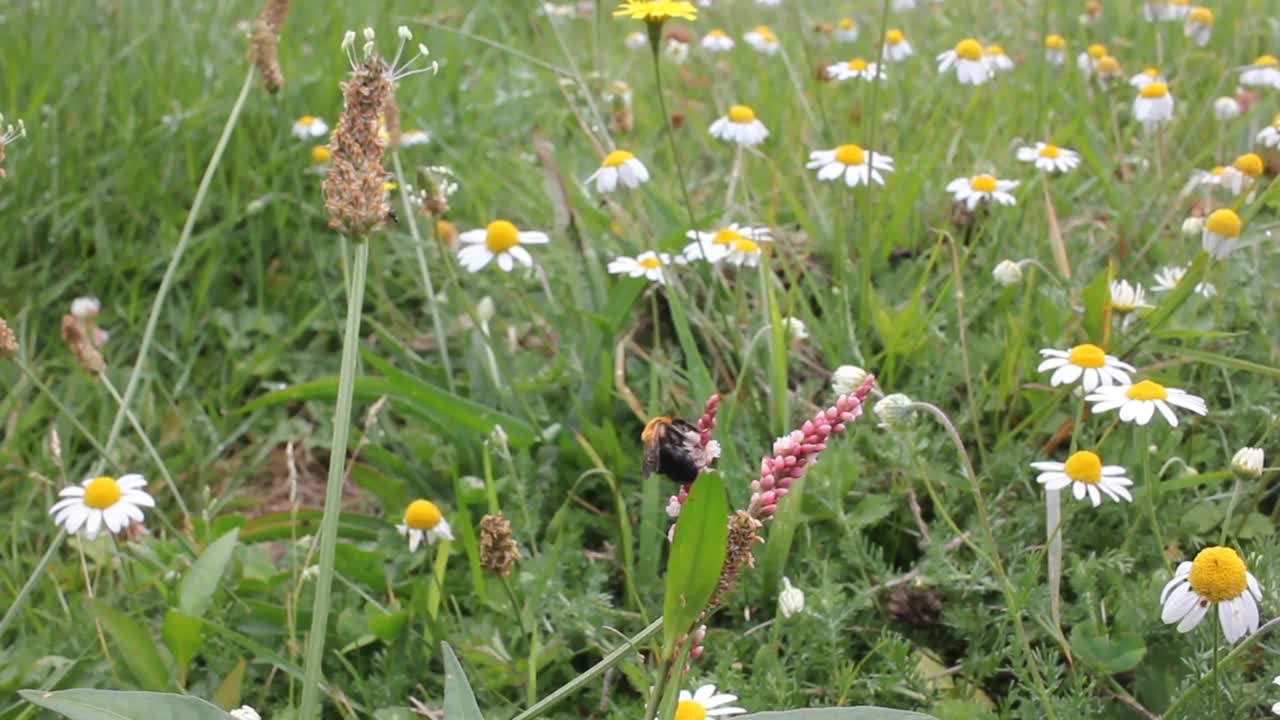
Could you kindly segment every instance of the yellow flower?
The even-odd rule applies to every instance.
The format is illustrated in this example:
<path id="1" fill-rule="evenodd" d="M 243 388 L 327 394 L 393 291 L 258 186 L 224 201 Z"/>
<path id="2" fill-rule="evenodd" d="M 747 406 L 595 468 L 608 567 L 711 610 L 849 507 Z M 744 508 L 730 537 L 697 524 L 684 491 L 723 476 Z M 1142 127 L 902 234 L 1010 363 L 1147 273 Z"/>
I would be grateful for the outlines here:
<path id="1" fill-rule="evenodd" d="M 671 18 L 677 18 L 689 20 L 697 20 L 697 9 L 692 3 L 684 0 L 625 0 L 614 12 L 614 16 L 619 16 L 642 20 L 652 23 L 661 23 Z"/>

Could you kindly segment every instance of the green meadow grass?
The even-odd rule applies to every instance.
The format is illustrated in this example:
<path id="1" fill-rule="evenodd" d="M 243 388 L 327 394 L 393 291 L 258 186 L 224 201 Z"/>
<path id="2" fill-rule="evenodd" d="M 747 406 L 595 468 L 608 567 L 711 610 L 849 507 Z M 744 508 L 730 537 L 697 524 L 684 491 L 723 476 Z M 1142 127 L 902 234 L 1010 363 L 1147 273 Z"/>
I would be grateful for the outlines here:
<path id="1" fill-rule="evenodd" d="M 0 718 L 40 717 L 16 690 L 86 688 L 180 691 L 230 707 L 250 703 L 266 718 L 296 717 L 312 603 L 309 543 L 319 525 L 350 268 L 347 243 L 328 228 L 310 144 L 289 134 L 301 114 L 336 122 L 348 63 L 338 48 L 345 30 L 375 27 L 385 54 L 404 23 L 440 63 L 439 73 L 404 79 L 397 93 L 405 127 L 431 130 L 431 143 L 398 151 L 411 183 L 419 166 L 448 165 L 461 184 L 446 217 L 463 232 L 500 217 L 552 237 L 532 249 L 539 273 L 465 272 L 429 233 L 416 244 L 397 194 L 398 223 L 372 238 L 351 449 L 324 666 L 331 717 L 411 718 L 411 697 L 439 710 L 446 680 L 442 640 L 455 650 L 486 717 L 511 717 L 580 675 L 662 613 L 670 481 L 641 475 L 640 433 L 647 415 L 695 417 L 712 391 L 726 394 L 715 435 L 730 508 L 746 507 L 760 458 L 777 438 L 834 401 L 830 372 L 847 363 L 875 372 L 880 390 L 936 405 L 953 420 L 976 473 L 977 496 L 951 439 L 928 415 L 885 429 L 871 410 L 836 437 L 771 525 L 737 591 L 709 618 L 705 655 L 692 663 L 684 688 L 712 681 L 750 711 L 874 704 L 953 718 L 1154 718 L 1192 687 L 1176 718 L 1257 718 L 1280 699 L 1275 639 L 1268 634 L 1229 658 L 1213 616 L 1186 636 L 1161 623 L 1159 595 L 1177 563 L 1214 544 L 1237 548 L 1263 587 L 1262 621 L 1275 616 L 1280 588 L 1274 473 L 1237 482 L 1229 461 L 1246 444 L 1275 453 L 1280 281 L 1272 237 L 1280 191 L 1268 176 L 1241 207 L 1246 246 L 1205 270 L 1217 297 L 1149 292 L 1157 268 L 1191 263 L 1201 245 L 1179 228 L 1208 195 L 1183 189 L 1192 171 L 1229 163 L 1280 110 L 1280 90 L 1260 88 L 1254 109 L 1224 124 L 1214 117 L 1212 100 L 1235 92 L 1237 68 L 1280 47 L 1273 2 L 1214 2 L 1215 34 L 1205 49 L 1188 43 L 1178 23 L 1146 24 L 1139 3 L 1108 2 L 1097 25 L 1080 24 L 1081 2 L 989 3 L 955 0 L 885 17 L 889 3 L 785 0 L 779 9 L 733 0 L 683 25 L 694 34 L 771 24 L 785 51 L 767 58 L 744 45 L 715 57 L 692 45 L 687 64 L 662 63 L 677 156 L 668 147 L 649 53 L 623 44 L 643 23 L 609 17 L 616 3 L 596 0 L 594 17 L 551 22 L 524 0 L 294 3 L 280 42 L 285 89 L 269 97 L 255 81 L 209 186 L 143 362 L 129 422 L 103 457 L 119 406 L 106 384 L 84 373 L 58 337 L 60 318 L 77 295 L 100 296 L 109 387 L 126 388 L 154 302 L 200 182 L 248 70 L 243 23 L 258 12 L 255 2 L 41 2 L 0 6 L 0 113 L 25 120 L 29 136 L 6 147 L 0 191 L 0 312 L 23 344 L 16 361 L 0 361 L 0 609 L 40 570 L 0 641 Z M 1097 341 L 1148 377 L 1206 398 L 1209 415 L 1137 430 L 1106 412 L 1071 430 L 1081 403 L 1036 371 L 1039 350 Z M 99 469 L 145 474 L 159 503 L 137 541 L 69 539 L 38 569 L 58 532 L 47 513 L 60 488 Z M 1029 462 L 1066 459 L 1073 441 L 1128 469 L 1136 501 L 1093 507 L 1065 496 L 1062 628 L 1054 624 L 1046 575 L 1044 493 Z M 691 216 L 701 230 L 733 222 L 771 226 L 776 239 L 761 269 L 689 264 L 664 289 L 604 272 L 613 256 L 683 248 Z M 1129 75 L 1157 62 L 1178 104 L 1173 122 L 1148 134 L 1129 117 L 1134 91 L 1123 79 L 1106 90 L 1084 82 L 1073 59 L 1089 42 L 1104 42 Z M 655 670 L 636 652 L 546 712 L 551 717 L 641 717 Z M 886 187 L 820 183 L 804 165 L 810 151 L 849 142 L 894 157 Z M 1018 67 L 975 89 L 937 72 L 933 57 L 968 35 L 1003 45 Z M 886 27 L 902 28 L 917 51 L 882 83 L 817 81 L 819 66 L 875 52 Z M 1016 204 L 958 226 L 945 184 L 981 171 L 1020 181 Z M 480 568 L 476 523 L 497 509 L 510 520 L 523 557 L 505 584 Z M 393 526 L 419 496 L 442 507 L 457 539 L 411 554 Z M 633 151 L 654 175 L 651 183 L 602 198 L 582 183 L 613 146 Z M 705 129 L 733 103 L 751 104 L 772 135 L 741 157 Z M 1013 154 L 1038 139 L 1080 151 L 1082 167 L 1047 181 Z M 1103 307 L 1109 277 L 1143 283 L 1155 308 L 1124 326 Z M 634 131 L 611 134 L 603 91 L 618 79 L 633 89 Z M 839 46 L 814 29 L 847 13 L 861 23 L 859 41 Z M 776 609 L 782 575 L 806 593 L 806 612 L 783 619 Z M 1000 286 L 991 272 L 1000 260 L 1035 259 L 1019 285 Z M 1041 61 L 1046 31 L 1068 38 L 1067 66 Z M 437 334 L 418 256 L 425 257 L 445 333 Z M 787 343 L 781 318 L 800 318 L 809 337 Z M 488 337 L 474 328 L 483 297 L 495 307 Z M 210 575 L 209 547 L 228 552 L 224 571 Z M 1055 234 L 1065 249 L 1070 276 L 1054 260 Z M 61 463 L 47 448 L 51 430 L 61 438 Z"/>

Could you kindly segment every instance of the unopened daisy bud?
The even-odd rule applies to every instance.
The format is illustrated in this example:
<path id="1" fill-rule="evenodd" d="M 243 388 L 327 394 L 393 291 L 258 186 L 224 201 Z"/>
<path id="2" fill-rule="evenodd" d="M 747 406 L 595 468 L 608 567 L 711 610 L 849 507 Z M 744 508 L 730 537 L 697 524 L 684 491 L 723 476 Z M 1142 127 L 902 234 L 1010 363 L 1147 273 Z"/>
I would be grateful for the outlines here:
<path id="1" fill-rule="evenodd" d="M 808 338 L 809 334 L 805 325 L 800 319 L 793 317 L 787 317 L 782 320 L 784 328 L 784 334 L 788 341 L 802 341 Z"/>
<path id="2" fill-rule="evenodd" d="M 475 310 L 478 321 L 483 325 L 488 323 L 495 316 L 495 306 L 494 302 L 490 296 L 484 296 L 477 304 Z"/>
<path id="3" fill-rule="evenodd" d="M 1243 447 L 1235 453 L 1230 464 L 1234 473 L 1241 479 L 1257 478 L 1261 475 L 1264 465 L 1264 449 L 1253 447 Z"/>
<path id="4" fill-rule="evenodd" d="M 19 347 L 16 335 L 3 319 L 4 318 L 0 318 L 0 358 L 10 357 L 17 354 Z"/>
<path id="5" fill-rule="evenodd" d="M 1016 262 L 1008 259 L 1005 259 L 998 263 L 993 270 L 992 275 L 997 282 L 1004 286 L 1010 286 L 1021 282 L 1023 275 L 1020 265 Z"/>
<path id="6" fill-rule="evenodd" d="M 908 428 L 914 418 L 914 410 L 910 409 L 913 402 L 906 394 L 894 393 L 884 397 L 875 404 L 874 409 L 881 421 L 880 426 L 891 429 L 900 430 Z"/>
<path id="7" fill-rule="evenodd" d="M 1241 106 L 1236 98 L 1228 96 L 1223 96 L 1215 100 L 1213 105 L 1215 114 L 1218 120 L 1224 122 L 1229 121 L 1237 117 L 1241 114 Z"/>
<path id="8" fill-rule="evenodd" d="M 261 717 L 252 706 L 244 705 L 238 708 L 228 711 L 229 715 L 237 720 L 261 720 Z"/>
<path id="9" fill-rule="evenodd" d="M 846 395 L 852 392 L 864 382 L 869 374 L 865 369 L 852 365 L 841 365 L 833 372 L 831 381 L 833 390 L 837 395 Z"/>
<path id="10" fill-rule="evenodd" d="M 1185 219 L 1181 226 L 1181 231 L 1184 236 L 1189 237 L 1198 237 L 1203 233 L 1204 227 L 1204 219 L 1197 216 L 1190 216 Z"/>
<path id="11" fill-rule="evenodd" d="M 784 588 L 780 593 L 778 599 L 779 611 L 785 619 L 803 611 L 805 607 L 805 596 L 802 590 L 793 586 L 787 577 L 783 576 L 782 580 Z"/>
<path id="12" fill-rule="evenodd" d="M 507 577 L 516 561 L 520 559 L 520 553 L 512 535 L 510 524 L 501 514 L 484 515 L 480 521 L 480 561 L 483 568 L 501 577 Z"/>

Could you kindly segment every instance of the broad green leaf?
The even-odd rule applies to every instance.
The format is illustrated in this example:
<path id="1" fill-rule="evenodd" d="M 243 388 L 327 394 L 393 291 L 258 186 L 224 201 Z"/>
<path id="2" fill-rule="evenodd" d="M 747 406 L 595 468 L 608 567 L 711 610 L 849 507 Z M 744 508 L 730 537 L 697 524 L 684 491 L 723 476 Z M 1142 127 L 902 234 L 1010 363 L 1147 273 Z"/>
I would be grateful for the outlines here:
<path id="1" fill-rule="evenodd" d="M 444 716 L 450 720 L 484 720 L 463 669 L 449 644 L 441 641 L 441 646 L 445 671 Z"/>
<path id="2" fill-rule="evenodd" d="M 154 639 L 144 625 L 111 606 L 96 600 L 88 600 L 89 606 L 119 650 L 119 655 L 140 686 L 149 690 L 159 690 L 173 687 L 171 676 Z"/>
<path id="3" fill-rule="evenodd" d="M 1073 654 L 1084 662 L 1108 674 L 1114 674 L 1128 671 L 1137 667 L 1146 654 L 1146 646 L 1139 634 L 1128 632 L 1115 632 L 1109 635 L 1099 634 L 1088 625 L 1079 625 L 1072 629 L 1070 640 Z"/>
<path id="4" fill-rule="evenodd" d="M 213 692 L 211 699 L 213 703 L 224 710 L 229 710 L 239 707 L 241 704 L 243 683 L 247 667 L 247 661 L 242 657 Z"/>
<path id="5" fill-rule="evenodd" d="M 198 617 L 194 617 L 170 608 L 166 613 L 162 627 L 162 637 L 173 656 L 179 686 L 185 687 L 188 667 L 199 651 L 203 641 L 203 623 Z"/>
<path id="6" fill-rule="evenodd" d="M 231 559 L 239 537 L 239 529 L 236 528 L 218 538 L 205 549 L 184 575 L 179 593 L 178 609 L 184 614 L 198 618 L 202 617 L 217 589 L 222 576 Z"/>
<path id="7" fill-rule="evenodd" d="M 214 705 L 195 697 L 167 693 L 86 689 L 74 689 L 51 692 L 23 690 L 19 694 L 29 702 L 57 713 L 71 720 L 228 720 L 231 716 Z"/>
<path id="8" fill-rule="evenodd" d="M 366 608 L 367 625 L 370 631 L 381 640 L 388 643 L 394 642 L 401 633 L 408 622 L 408 612 L 397 608 L 392 608 L 390 612 L 385 612 L 369 604 Z"/>
<path id="9" fill-rule="evenodd" d="M 1260 364 L 1211 352 L 1177 346 L 1171 346 L 1163 349 L 1173 356 L 1186 358 L 1218 366 L 1226 369 L 1242 371 L 1275 378 L 1280 378 L 1280 368 Z"/>
<path id="10" fill-rule="evenodd" d="M 852 707 L 810 708 L 782 711 L 773 711 L 754 713 L 738 716 L 738 720 L 937 720 L 933 716 L 907 711 L 871 706 L 856 706 Z"/>
<path id="11" fill-rule="evenodd" d="M 1109 336 L 1111 308 L 1109 303 L 1110 295 L 1109 285 L 1112 269 L 1108 267 L 1100 271 L 1084 289 L 1083 294 L 1084 313 L 1083 324 L 1086 336 L 1089 342 L 1107 347 Z"/>
<path id="12" fill-rule="evenodd" d="M 698 476 L 680 512 L 669 554 L 664 602 L 664 652 L 669 656 L 674 652 L 676 639 L 689 631 L 713 594 L 725 561 L 727 536 L 728 507 L 722 480 L 718 472 L 707 472 Z"/>
<path id="13" fill-rule="evenodd" d="M 1268 537 L 1274 534 L 1276 530 L 1274 523 L 1265 515 L 1255 512 L 1250 512 L 1236 530 L 1236 538 L 1248 540 L 1263 537 Z"/>

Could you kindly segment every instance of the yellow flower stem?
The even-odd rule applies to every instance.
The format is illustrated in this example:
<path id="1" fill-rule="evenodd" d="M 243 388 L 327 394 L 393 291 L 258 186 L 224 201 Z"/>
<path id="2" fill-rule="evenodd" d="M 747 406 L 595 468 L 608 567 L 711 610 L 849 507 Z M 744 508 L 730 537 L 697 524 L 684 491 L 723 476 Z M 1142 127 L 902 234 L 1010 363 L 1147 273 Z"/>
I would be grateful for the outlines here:
<path id="1" fill-rule="evenodd" d="M 316 579 L 311 628 L 307 636 L 302 693 L 299 708 L 299 718 L 320 718 L 319 693 L 336 553 L 337 533 L 346 468 L 347 452 L 351 419 L 362 310 L 369 255 L 369 242 L 363 238 L 351 238 L 346 243 L 354 245 L 355 258 L 348 295 L 348 304 L 344 335 L 324 507 L 319 536 L 319 571 Z"/>

